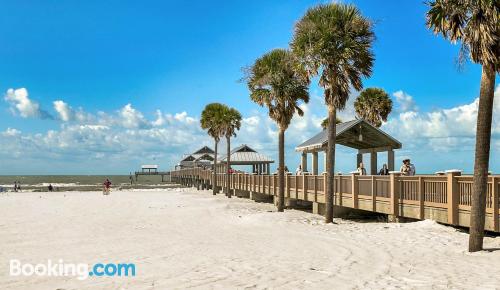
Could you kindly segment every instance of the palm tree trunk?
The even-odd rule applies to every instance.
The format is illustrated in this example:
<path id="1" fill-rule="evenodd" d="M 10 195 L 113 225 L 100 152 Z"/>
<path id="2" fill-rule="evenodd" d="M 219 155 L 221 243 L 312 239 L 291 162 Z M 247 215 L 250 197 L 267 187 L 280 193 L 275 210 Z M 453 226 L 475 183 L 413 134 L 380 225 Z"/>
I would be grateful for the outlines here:
<path id="1" fill-rule="evenodd" d="M 284 150 L 285 134 L 285 130 L 281 128 L 280 127 L 279 136 L 279 159 L 278 178 L 279 186 L 278 201 L 277 208 L 278 212 L 283 212 L 284 210 L 284 200 L 285 182 L 284 178 L 285 158 Z"/>
<path id="2" fill-rule="evenodd" d="M 214 161 L 213 176 L 213 180 L 212 184 L 213 194 L 214 196 L 218 192 L 217 187 L 217 156 L 218 146 L 218 142 L 219 141 L 215 140 Z"/>
<path id="3" fill-rule="evenodd" d="M 480 89 L 480 94 L 477 121 L 476 137 L 475 158 L 473 184 L 473 190 L 470 221 L 469 252 L 479 251 L 483 249 L 483 243 L 485 219 L 487 183 L 488 174 L 491 136 L 492 114 L 494 97 L 495 75 L 494 65 L 483 65 Z"/>
<path id="4" fill-rule="evenodd" d="M 226 186 L 226 193 L 227 197 L 231 198 L 231 194 L 230 185 L 231 184 L 230 179 L 231 176 L 230 171 L 230 136 L 227 136 L 227 160 L 226 177 L 227 175 L 226 181 L 227 185 Z"/>
<path id="5" fill-rule="evenodd" d="M 325 205 L 325 223 L 333 223 L 333 214 L 334 192 L 334 180 L 335 158 L 336 131 L 336 108 L 332 105 L 328 105 L 328 114 L 329 118 L 328 127 L 328 135 L 327 158 L 326 170 L 327 174 L 327 187 Z"/>

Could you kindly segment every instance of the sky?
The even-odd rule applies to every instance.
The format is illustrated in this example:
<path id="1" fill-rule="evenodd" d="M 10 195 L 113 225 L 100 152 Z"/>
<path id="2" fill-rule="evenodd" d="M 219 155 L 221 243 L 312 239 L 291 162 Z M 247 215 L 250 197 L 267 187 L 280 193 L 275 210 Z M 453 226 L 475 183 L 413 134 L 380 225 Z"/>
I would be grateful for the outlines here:
<path id="1" fill-rule="evenodd" d="M 232 145 L 246 144 L 277 160 L 277 129 L 265 110 L 252 102 L 241 72 L 263 54 L 275 48 L 287 48 L 293 34 L 294 25 L 310 7 L 328 1 L 297 1 L 291 0 L 259 1 L 0 1 L 4 12 L 0 18 L 0 60 L 0 174 L 126 174 L 139 168 L 141 164 L 160 164 L 160 169 L 169 170 L 185 155 L 205 145 L 213 146 L 213 142 L 199 126 L 200 114 L 206 104 L 219 101 L 237 109 L 243 114 L 243 125 Z M 426 4 L 420 0 L 395 1 L 344 1 L 358 6 L 363 14 L 373 21 L 376 38 L 373 47 L 375 61 L 372 76 L 363 82 L 364 87 L 382 87 L 393 99 L 394 109 L 382 129 L 402 142 L 403 148 L 395 152 L 397 165 L 404 158 L 411 158 L 420 173 L 429 173 L 449 169 L 460 169 L 470 173 L 473 167 L 475 128 L 481 67 L 473 63 L 457 66 L 459 47 L 432 33 L 425 25 Z M 301 156 L 294 150 L 295 146 L 319 132 L 321 121 L 326 115 L 322 90 L 314 79 L 310 88 L 311 101 L 303 106 L 305 117 L 295 117 L 286 134 L 286 160 L 288 168 L 296 168 Z M 500 173 L 500 87 L 497 86 L 490 163 L 492 172 Z M 356 151 L 338 145 L 336 171 L 348 172 L 356 168 Z M 353 103 L 359 92 L 352 92 L 347 107 L 339 116 L 345 121 L 354 119 Z M 380 164 L 387 158 L 380 153 Z"/>

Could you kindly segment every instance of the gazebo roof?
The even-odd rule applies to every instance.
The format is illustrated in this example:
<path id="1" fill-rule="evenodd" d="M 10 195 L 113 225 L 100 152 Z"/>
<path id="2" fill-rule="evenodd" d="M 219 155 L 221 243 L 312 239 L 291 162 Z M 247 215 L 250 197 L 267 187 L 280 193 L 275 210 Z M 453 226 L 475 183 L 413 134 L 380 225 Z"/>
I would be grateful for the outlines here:
<path id="1" fill-rule="evenodd" d="M 336 143 L 349 147 L 357 149 L 389 148 L 394 149 L 399 149 L 403 146 L 399 141 L 362 119 L 358 119 L 347 122 L 340 123 L 336 125 Z M 312 137 L 296 147 L 296 151 L 303 151 L 308 152 L 321 151 L 325 150 L 328 142 L 328 130 L 323 130 L 323 131 Z"/>
<path id="2" fill-rule="evenodd" d="M 240 146 L 233 149 L 230 154 L 231 158 L 230 163 L 234 165 L 244 165 L 261 164 L 274 163 L 274 160 L 264 155 L 259 153 L 245 144 Z M 227 158 L 225 156 L 220 159 L 220 162 L 226 162 Z"/>
<path id="3" fill-rule="evenodd" d="M 193 153 L 193 155 L 196 154 L 204 154 L 206 153 L 213 154 L 215 153 L 214 150 L 213 150 L 207 146 L 205 146 L 201 148 Z"/>

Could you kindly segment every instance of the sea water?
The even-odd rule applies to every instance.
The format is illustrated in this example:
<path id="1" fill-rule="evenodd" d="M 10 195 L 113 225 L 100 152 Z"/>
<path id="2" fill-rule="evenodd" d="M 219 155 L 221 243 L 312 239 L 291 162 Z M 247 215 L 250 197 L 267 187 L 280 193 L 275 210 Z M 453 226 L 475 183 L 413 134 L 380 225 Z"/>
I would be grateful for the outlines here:
<path id="1" fill-rule="evenodd" d="M 15 182 L 19 183 L 22 191 L 48 191 L 49 185 L 53 185 L 54 191 L 91 191 L 102 190 L 103 183 L 108 177 L 112 184 L 112 188 L 119 189 L 128 189 L 135 188 L 139 189 L 158 188 L 167 188 L 173 186 L 168 180 L 168 176 L 165 176 L 163 183 L 161 176 L 138 176 L 138 179 L 133 175 L 131 180 L 129 175 L 4 175 L 0 177 L 0 191 L 13 191 Z"/>

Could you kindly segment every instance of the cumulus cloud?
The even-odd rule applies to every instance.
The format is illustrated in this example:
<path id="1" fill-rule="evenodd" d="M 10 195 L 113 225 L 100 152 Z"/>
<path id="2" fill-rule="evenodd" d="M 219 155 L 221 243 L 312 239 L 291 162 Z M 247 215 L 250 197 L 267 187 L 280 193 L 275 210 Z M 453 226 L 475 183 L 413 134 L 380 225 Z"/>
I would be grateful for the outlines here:
<path id="1" fill-rule="evenodd" d="M 20 135 L 21 133 L 22 132 L 14 128 L 9 128 L 11 127 L 7 128 L 4 132 L 1 132 L 2 135 L 7 137 L 11 137 Z"/>
<path id="2" fill-rule="evenodd" d="M 400 112 L 417 111 L 418 111 L 418 108 L 412 96 L 406 93 L 401 90 L 394 92 L 393 95 L 396 101 L 397 107 L 397 108 Z"/>
<path id="3" fill-rule="evenodd" d="M 71 120 L 73 117 L 73 111 L 71 107 L 68 104 L 61 100 L 58 100 L 53 102 L 54 108 L 59 115 L 59 117 L 61 120 L 66 122 Z"/>
<path id="4" fill-rule="evenodd" d="M 1 131 L 0 146 L 5 149 L 0 152 L 0 160 L 10 160 L 12 156 L 18 156 L 27 162 L 32 159 L 34 165 L 43 159 L 62 164 L 61 166 L 84 166 L 90 170 L 97 168 L 104 170 L 130 170 L 132 166 L 138 166 L 142 163 L 154 162 L 167 169 L 176 164 L 184 153 L 189 153 L 204 145 L 213 146 L 213 140 L 199 127 L 199 115 L 191 115 L 184 111 L 176 113 L 164 113 L 158 109 L 150 118 L 128 103 L 119 110 L 108 112 L 99 112 L 94 115 L 85 112 L 80 107 L 77 111 L 61 99 L 53 103 L 57 118 L 62 121 L 59 128 L 40 133 L 27 133 L 11 128 Z M 467 169 L 472 167 L 475 126 L 477 114 L 477 100 L 454 107 L 429 111 L 419 111 L 413 98 L 402 90 L 393 94 L 401 103 L 399 109 L 392 114 L 382 129 L 402 142 L 404 148 L 396 152 L 397 160 L 406 155 L 416 161 L 420 172 L 433 172 L 433 168 L 446 169 L 454 167 Z M 278 136 L 278 129 L 275 123 L 268 117 L 266 109 L 257 108 L 244 116 L 241 129 L 232 141 L 232 146 L 246 144 L 277 160 Z M 294 116 L 285 138 L 287 164 L 291 169 L 299 163 L 300 155 L 294 150 L 297 145 L 321 131 L 320 124 L 326 114 L 326 108 L 321 97 L 312 97 L 309 104 L 302 106 L 304 117 Z M 337 151 L 337 168 L 345 172 L 351 170 L 355 163 L 355 150 L 340 147 Z M 500 115 L 500 86 L 495 90 L 496 98 L 494 112 L 492 151 L 500 150 L 500 120 L 494 118 Z M 22 111 L 14 105 L 24 103 L 34 104 L 22 91 L 16 94 L 13 90 L 9 98 L 19 100 L 13 105 L 20 116 Z M 353 104 L 355 97 L 351 96 L 350 100 L 341 118 L 345 121 L 351 120 L 354 116 Z M 27 116 L 40 116 L 34 113 L 41 108 L 37 104 L 30 112 L 29 105 L 20 106 Z M 225 148 L 224 139 L 218 148 Z M 446 151 L 446 154 L 435 154 L 439 151 Z M 494 165 L 497 157 L 492 156 Z"/>
<path id="5" fill-rule="evenodd" d="M 119 114 L 121 118 L 121 123 L 123 127 L 131 129 L 140 128 L 146 128 L 150 126 L 146 119 L 144 117 L 142 113 L 133 108 L 131 104 L 130 103 L 126 105 L 120 110 Z"/>
<path id="6" fill-rule="evenodd" d="M 41 109 L 39 104 L 29 98 L 27 89 L 25 88 L 14 89 L 10 88 L 7 92 L 4 98 L 11 106 L 11 111 L 15 114 L 19 114 L 22 118 L 27 118 L 34 117 L 32 118 L 52 119 L 52 116 L 47 112 Z"/>

